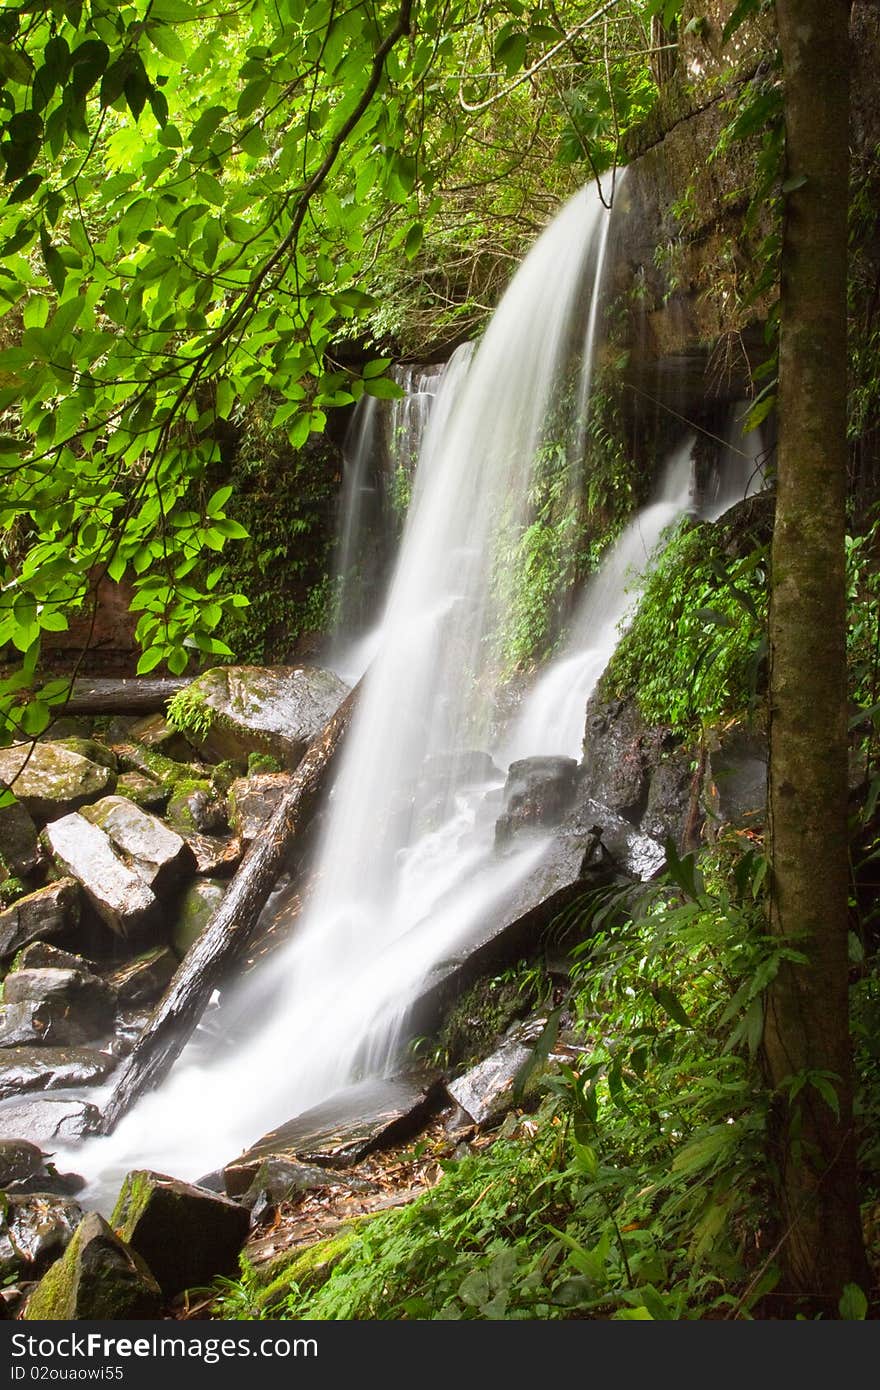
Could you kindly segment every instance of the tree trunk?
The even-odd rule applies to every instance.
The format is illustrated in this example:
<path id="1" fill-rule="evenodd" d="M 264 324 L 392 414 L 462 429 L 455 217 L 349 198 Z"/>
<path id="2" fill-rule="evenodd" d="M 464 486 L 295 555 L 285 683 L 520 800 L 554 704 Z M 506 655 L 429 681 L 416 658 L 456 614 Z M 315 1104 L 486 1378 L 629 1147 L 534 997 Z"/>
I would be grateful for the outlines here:
<path id="1" fill-rule="evenodd" d="M 58 714 L 108 715 L 161 712 L 172 697 L 192 682 L 193 677 L 175 678 L 124 677 L 119 679 L 105 678 L 86 679 L 80 678 L 73 680 L 70 697 L 58 710 Z"/>
<path id="2" fill-rule="evenodd" d="M 326 784 L 327 776 L 338 746 L 348 726 L 360 686 L 355 687 L 323 730 L 313 739 L 295 773 L 291 787 L 261 835 L 251 845 L 218 910 L 186 956 L 121 1069 L 114 1091 L 101 1120 L 100 1132 L 110 1134 L 124 1113 L 145 1090 L 153 1087 L 163 1079 L 194 1030 L 213 992 L 248 946 L 262 909 L 276 882 L 293 839 L 308 824 Z"/>
<path id="3" fill-rule="evenodd" d="M 786 181 L 803 181 L 786 195 L 781 266 L 778 492 L 772 561 L 770 711 L 770 844 L 772 860 L 771 930 L 807 955 L 805 966 L 784 963 L 769 992 L 764 1044 L 770 1080 L 777 1091 L 777 1155 L 784 1234 L 781 1252 L 784 1292 L 836 1303 L 844 1285 L 867 1277 L 857 1198 L 848 1004 L 847 912 L 848 882 L 845 609 L 847 183 L 849 84 L 848 4 L 843 0 L 776 0 L 785 85 Z M 792 1081 L 808 1077 L 792 1100 Z M 828 1079 L 834 1087 L 836 1106 L 829 1104 Z"/>

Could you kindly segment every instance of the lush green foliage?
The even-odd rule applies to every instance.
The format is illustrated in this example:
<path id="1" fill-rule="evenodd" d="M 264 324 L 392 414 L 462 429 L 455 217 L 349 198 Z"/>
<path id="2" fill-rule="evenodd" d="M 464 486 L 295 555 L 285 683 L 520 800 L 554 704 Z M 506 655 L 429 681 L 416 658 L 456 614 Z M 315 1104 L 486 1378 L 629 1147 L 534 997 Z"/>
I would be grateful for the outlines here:
<path id="1" fill-rule="evenodd" d="M 761 662 L 766 650 L 767 546 L 741 536 L 735 557 L 729 554 L 730 538 L 723 523 L 695 525 L 684 520 L 660 556 L 645 585 L 632 625 L 624 636 L 604 676 L 602 689 L 609 695 L 634 693 L 648 723 L 664 725 L 685 734 L 724 715 L 742 714 L 756 701 Z"/>
<path id="2" fill-rule="evenodd" d="M 577 1064 L 560 1067 L 538 1114 L 507 1126 L 489 1152 L 446 1163 L 442 1182 L 403 1211 L 382 1214 L 356 1226 L 321 1277 L 299 1286 L 281 1276 L 267 1299 L 253 1280 L 222 1308 L 229 1315 L 327 1318 L 659 1318 L 743 1315 L 772 1283 L 763 1151 L 767 1101 L 754 1060 L 762 1029 L 762 993 L 788 949 L 762 933 L 763 862 L 735 847 L 717 851 L 706 867 L 708 887 L 690 859 L 672 864 L 684 888 L 654 887 L 639 902 L 619 895 L 577 909 L 596 934 L 580 948 L 572 976 L 573 1031 L 584 1052 Z"/>
<path id="3" fill-rule="evenodd" d="M 0 211 L 0 383 L 3 562 L 0 643 L 17 653 L 21 669 L 0 688 L 3 737 L 38 733 L 67 688 L 51 684 L 34 700 L 42 633 L 65 632 L 72 611 L 93 611 L 101 577 L 131 582 L 143 673 L 163 664 L 180 673 L 193 655 L 211 660 L 231 654 L 219 631 L 246 599 L 228 592 L 221 551 L 247 529 L 228 514 L 233 492 L 217 482 L 224 434 L 234 415 L 271 391 L 278 394 L 272 422 L 296 449 L 324 427 L 328 410 L 367 394 L 394 394 L 369 338 L 392 327 L 394 287 L 412 266 L 432 313 L 445 298 L 453 315 L 464 299 L 485 314 L 484 298 L 571 180 L 562 165 L 546 180 L 565 123 L 566 53 L 574 43 L 578 67 L 604 69 L 608 35 L 570 6 L 543 8 L 516 0 L 342 4 L 329 0 L 220 5 L 203 0 L 54 0 L 46 5 L 19 0 L 0 15 L 0 154 L 8 196 Z M 644 15 L 636 3 L 622 6 L 615 47 L 622 54 L 644 47 Z M 472 264 L 491 221 L 507 229 L 494 251 L 495 282 Z M 639 108 L 616 98 L 589 138 L 600 143 Z M 353 337 L 368 345 L 357 358 L 340 359 L 340 344 Z M 449 260 L 453 241 L 465 250 L 457 269 Z"/>

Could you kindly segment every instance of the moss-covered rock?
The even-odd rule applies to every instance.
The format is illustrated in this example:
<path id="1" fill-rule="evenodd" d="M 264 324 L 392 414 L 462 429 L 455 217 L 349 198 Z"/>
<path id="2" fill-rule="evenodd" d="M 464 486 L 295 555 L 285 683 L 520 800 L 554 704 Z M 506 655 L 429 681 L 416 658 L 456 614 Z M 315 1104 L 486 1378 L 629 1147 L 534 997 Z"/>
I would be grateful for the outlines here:
<path id="1" fill-rule="evenodd" d="M 116 782 L 113 770 L 61 744 L 45 743 L 28 743 L 0 749 L 0 781 L 14 787 L 15 795 L 28 813 L 41 824 L 113 791 Z"/>
<path id="2" fill-rule="evenodd" d="M 321 730 L 346 696 L 349 687 L 332 672 L 315 667 L 277 667 L 233 666 L 214 668 L 202 674 L 169 705 L 169 719 L 214 759 L 243 759 L 253 752 L 274 755 L 285 767 L 295 768 L 311 738 Z"/>
<path id="3" fill-rule="evenodd" d="M 354 1219 L 351 1225 L 339 1232 L 310 1246 L 286 1252 L 267 1264 L 256 1276 L 262 1286 L 256 1294 L 256 1306 L 261 1313 L 268 1314 L 282 1303 L 294 1286 L 299 1293 L 318 1287 L 325 1282 L 355 1241 L 360 1238 L 360 1230 L 368 1217 Z"/>
<path id="4" fill-rule="evenodd" d="M 207 779 L 188 779 L 180 779 L 175 785 L 166 808 L 166 818 L 171 825 L 185 833 L 209 833 L 227 829 L 227 820 L 224 805 L 218 800 L 212 782 Z"/>
<path id="5" fill-rule="evenodd" d="M 52 740 L 56 746 L 65 748 L 99 765 L 116 772 L 118 767 L 116 756 L 110 747 L 98 740 L 79 736 L 71 736 Z"/>
<path id="6" fill-rule="evenodd" d="M 63 1257 L 50 1268 L 29 1298 L 24 1314 L 25 1320 L 104 1320 L 149 1319 L 157 1316 L 161 1306 L 162 1297 L 159 1285 L 142 1259 L 119 1239 L 104 1219 L 96 1213 L 90 1213 L 81 1222 Z"/>
<path id="7" fill-rule="evenodd" d="M 181 960 L 192 944 L 197 940 L 223 900 L 227 885 L 211 879 L 204 879 L 195 883 L 185 892 L 179 906 L 177 918 L 172 931 L 172 944 L 177 957 Z"/>
<path id="8" fill-rule="evenodd" d="M 169 1297 L 189 1287 L 210 1283 L 215 1276 L 233 1274 L 237 1268 L 238 1255 L 249 1229 L 249 1212 L 239 1204 L 213 1192 L 146 1170 L 130 1172 L 124 1183 L 111 1218 L 114 1229 L 147 1263 L 155 1275 L 164 1294 Z"/>
<path id="9" fill-rule="evenodd" d="M 127 798 L 143 809 L 154 811 L 162 810 L 167 802 L 170 792 L 170 786 L 165 786 L 154 778 L 139 772 L 129 771 L 118 776 L 116 789 L 118 794 Z"/>
<path id="10" fill-rule="evenodd" d="M 36 827 L 31 817 L 19 802 L 0 808 L 0 879 L 23 879 L 35 873 L 40 866 L 41 858 Z"/>

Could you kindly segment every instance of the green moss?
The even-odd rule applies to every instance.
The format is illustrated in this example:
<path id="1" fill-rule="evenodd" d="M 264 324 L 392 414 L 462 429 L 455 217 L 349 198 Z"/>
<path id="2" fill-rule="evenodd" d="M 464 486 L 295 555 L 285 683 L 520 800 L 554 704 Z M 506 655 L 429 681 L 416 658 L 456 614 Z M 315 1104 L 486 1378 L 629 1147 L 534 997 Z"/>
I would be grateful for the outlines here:
<path id="1" fill-rule="evenodd" d="M 232 760 L 224 760 L 213 767 L 211 775 L 211 782 L 218 795 L 225 797 L 234 781 L 238 779 L 241 774 L 241 765 Z M 247 766 L 250 768 L 250 758 Z M 274 762 L 274 758 L 267 761 Z M 278 770 L 274 766 L 272 770 Z"/>
<path id="2" fill-rule="evenodd" d="M 281 772 L 283 768 L 277 759 L 268 754 L 253 752 L 248 755 L 247 766 L 247 776 L 254 776 Z"/>
<path id="3" fill-rule="evenodd" d="M 0 882 L 0 907 L 6 908 L 10 906 L 20 898 L 26 895 L 31 891 L 23 881 L 14 875 L 10 874 Z M 7 867 L 0 861 L 2 868 Z"/>
<path id="4" fill-rule="evenodd" d="M 153 1188 L 152 1175 L 145 1170 L 136 1170 L 129 1173 L 126 1177 L 110 1218 L 110 1224 L 122 1240 L 128 1240 L 135 1225 L 148 1203 Z"/>
<path id="5" fill-rule="evenodd" d="M 112 750 L 99 741 L 82 737 L 68 737 L 52 740 L 58 745 L 112 771 L 117 771 L 117 759 Z"/>
<path id="6" fill-rule="evenodd" d="M 183 776 L 175 784 L 166 811 L 166 816 L 169 821 L 188 830 L 197 831 L 197 827 L 192 810 L 188 804 L 189 800 L 195 793 L 202 792 L 210 799 L 214 799 L 214 786 L 210 780 Z"/>
<path id="7" fill-rule="evenodd" d="M 273 1260 L 255 1277 L 262 1286 L 256 1294 L 256 1304 L 262 1315 L 266 1315 L 275 1306 L 287 1299 L 293 1292 L 302 1293 L 318 1287 L 328 1279 L 343 1257 L 349 1253 L 358 1241 L 362 1227 L 371 1217 L 364 1216 L 353 1220 L 352 1224 L 340 1232 L 303 1249 L 287 1252 Z"/>

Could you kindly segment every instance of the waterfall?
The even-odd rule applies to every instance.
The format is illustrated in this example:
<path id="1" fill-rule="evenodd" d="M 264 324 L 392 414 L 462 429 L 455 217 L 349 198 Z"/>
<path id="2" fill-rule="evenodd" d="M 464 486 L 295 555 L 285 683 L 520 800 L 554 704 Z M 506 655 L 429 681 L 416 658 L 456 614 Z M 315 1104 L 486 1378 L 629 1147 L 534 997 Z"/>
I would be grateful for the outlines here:
<path id="1" fill-rule="evenodd" d="M 599 315 L 589 311 L 601 283 L 608 214 L 592 186 L 567 203 L 530 252 L 498 307 L 476 354 L 459 353 L 444 378 L 424 436 L 412 499 L 374 655 L 345 749 L 316 856 L 315 886 L 291 942 L 271 958 L 275 994 L 268 1005 L 258 983 L 244 982 L 240 999 L 255 1001 L 250 1039 L 221 1052 L 195 1037 L 165 1085 L 142 1100 L 109 1139 L 89 1142 L 75 1157 L 79 1170 L 112 1183 L 126 1167 L 146 1164 L 192 1178 L 233 1157 L 246 1144 L 355 1079 L 391 1068 L 399 1061 L 400 1030 L 412 997 L 430 968 L 459 950 L 539 864 L 550 840 L 528 836 L 502 856 L 495 852 L 493 830 L 503 773 L 474 751 L 486 747 L 497 718 L 498 686 L 493 638 L 502 616 L 492 574 L 527 521 L 532 462 L 573 355 L 589 379 Z"/>
<path id="2" fill-rule="evenodd" d="M 365 394 L 357 404 L 343 446 L 343 483 L 333 569 L 336 615 L 325 663 L 353 685 L 371 663 L 379 642 L 379 613 L 398 539 L 400 510 L 405 510 L 405 500 L 395 495 L 410 488 L 430 412 L 448 364 L 432 366 L 394 365 L 390 374 L 404 392 L 402 396 L 388 402 Z"/>
<path id="3" fill-rule="evenodd" d="M 642 581 L 663 534 L 690 505 L 693 437 L 689 434 L 667 462 L 656 498 L 635 516 L 603 558 L 599 571 L 590 579 L 575 614 L 564 652 L 548 666 L 526 698 L 505 746 L 506 761 L 535 754 L 559 754 L 581 758 L 586 703 L 612 655 L 628 612 L 634 607 Z"/>

